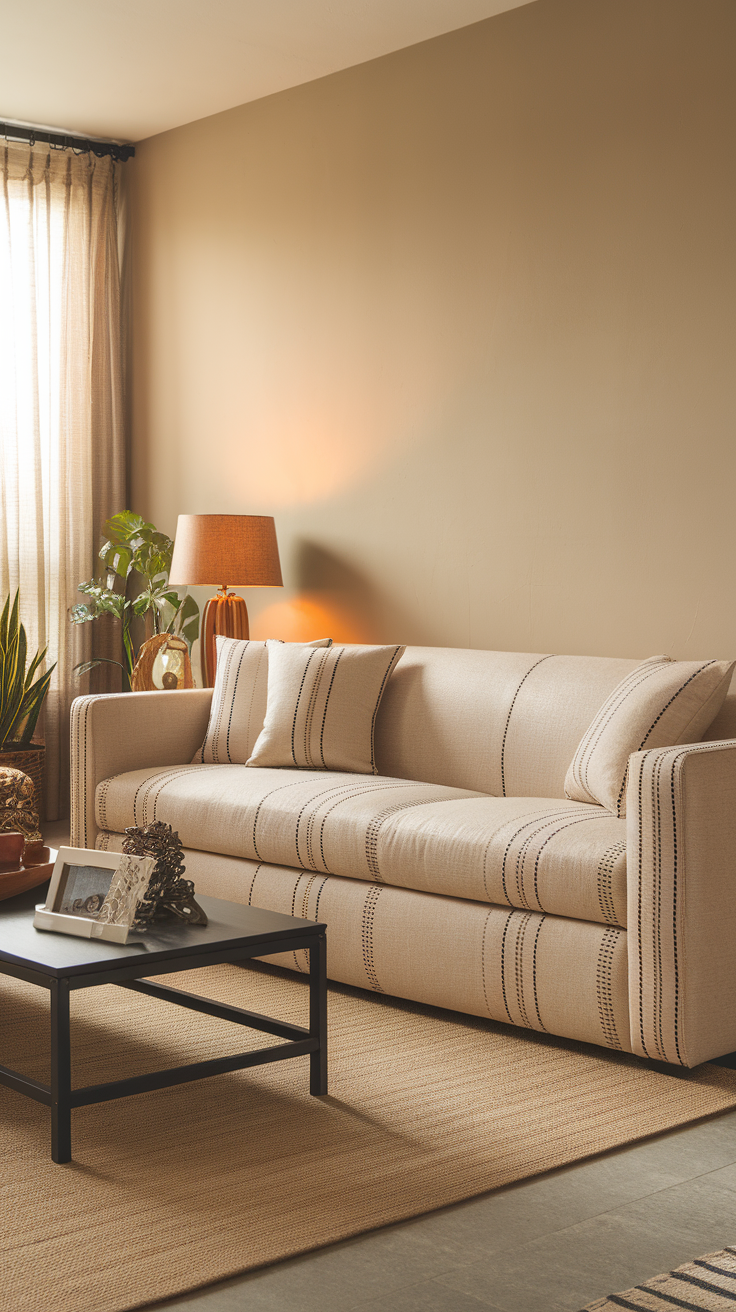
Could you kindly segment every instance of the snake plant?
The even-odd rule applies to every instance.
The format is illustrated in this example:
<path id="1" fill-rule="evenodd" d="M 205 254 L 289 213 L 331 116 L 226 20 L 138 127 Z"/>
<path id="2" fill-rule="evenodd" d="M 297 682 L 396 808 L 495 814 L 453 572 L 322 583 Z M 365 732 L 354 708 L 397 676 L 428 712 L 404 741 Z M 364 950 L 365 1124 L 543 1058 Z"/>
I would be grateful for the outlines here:
<path id="1" fill-rule="evenodd" d="M 26 670 L 27 639 L 24 627 L 19 620 L 19 590 L 17 590 L 11 608 L 10 597 L 6 600 L 0 619 L 0 750 L 28 746 L 31 741 L 42 705 L 47 693 L 54 666 L 34 681 L 34 677 L 45 657 L 47 648 L 35 654 Z"/>

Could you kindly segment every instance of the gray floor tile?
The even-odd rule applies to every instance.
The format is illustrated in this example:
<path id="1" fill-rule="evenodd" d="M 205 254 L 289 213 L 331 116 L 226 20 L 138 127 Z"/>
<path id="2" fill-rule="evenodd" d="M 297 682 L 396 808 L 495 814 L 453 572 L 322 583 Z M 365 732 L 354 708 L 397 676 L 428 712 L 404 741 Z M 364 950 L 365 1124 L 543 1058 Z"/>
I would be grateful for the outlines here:
<path id="1" fill-rule="evenodd" d="M 717 1249 L 736 1239 L 736 1199 L 732 1190 L 709 1183 L 711 1177 L 701 1177 L 614 1209 L 595 1218 L 552 1232 L 540 1239 L 504 1253 L 498 1251 L 436 1279 L 461 1293 L 489 1300 L 505 1312 L 578 1312 L 586 1303 L 611 1292 L 636 1284 L 709 1250 Z"/>
<path id="2" fill-rule="evenodd" d="M 172 1309 L 180 1306 L 190 1312 L 210 1312 L 210 1307 L 226 1312 L 243 1306 L 256 1312 L 334 1312 L 344 1312 L 452 1269 L 454 1264 L 431 1239 L 399 1227 L 377 1232 L 257 1271 L 209 1291 L 161 1305 Z M 215 1295 L 222 1300 L 213 1302 Z"/>
<path id="3" fill-rule="evenodd" d="M 402 1229 L 413 1229 L 442 1247 L 446 1256 L 464 1264 L 487 1253 L 528 1243 L 534 1239 L 709 1172 L 725 1163 L 736 1163 L 736 1111 L 701 1124 L 680 1129 L 658 1139 L 632 1145 L 595 1159 L 402 1223 Z M 723 1187 L 736 1186 L 736 1165 L 734 1176 L 724 1176 Z"/>
<path id="4" fill-rule="evenodd" d="M 241 1281 L 239 1280 L 233 1283 L 220 1284 L 207 1290 L 194 1291 L 175 1299 L 149 1306 L 152 1312 L 159 1310 L 169 1312 L 242 1312 L 253 1305 L 249 1302 L 246 1290 Z"/>
<path id="5" fill-rule="evenodd" d="M 707 1178 L 710 1183 L 736 1191 L 736 1163 L 710 1172 Z"/>
<path id="6" fill-rule="evenodd" d="M 514 1186 L 405 1223 L 403 1227 L 414 1228 L 443 1246 L 448 1256 L 467 1262 L 488 1253 L 522 1245 L 542 1236 L 609 1210 L 614 1206 L 635 1200 L 678 1183 L 683 1177 L 661 1163 L 656 1153 L 649 1152 L 646 1144 L 638 1154 L 608 1156 Z"/>
<path id="7" fill-rule="evenodd" d="M 355 1312 L 502 1312 L 495 1305 L 461 1293 L 431 1279 L 393 1293 L 388 1296 L 359 1305 Z"/>
<path id="8" fill-rule="evenodd" d="M 690 1178 L 736 1162 L 736 1111 L 731 1111 L 699 1123 L 681 1127 L 657 1138 L 638 1145 L 632 1145 L 620 1151 L 622 1157 L 635 1158 L 642 1167 L 648 1162 L 657 1165 L 658 1169 L 670 1171 L 682 1180 Z"/>
<path id="9" fill-rule="evenodd" d="M 620 1220 L 631 1229 L 632 1236 L 644 1232 L 652 1236 L 661 1235 L 671 1246 L 667 1267 L 690 1259 L 705 1251 L 719 1248 L 736 1241 L 736 1190 L 718 1183 L 717 1178 L 721 1173 L 717 1172 L 686 1182 L 648 1198 L 638 1200 L 607 1215 Z"/>

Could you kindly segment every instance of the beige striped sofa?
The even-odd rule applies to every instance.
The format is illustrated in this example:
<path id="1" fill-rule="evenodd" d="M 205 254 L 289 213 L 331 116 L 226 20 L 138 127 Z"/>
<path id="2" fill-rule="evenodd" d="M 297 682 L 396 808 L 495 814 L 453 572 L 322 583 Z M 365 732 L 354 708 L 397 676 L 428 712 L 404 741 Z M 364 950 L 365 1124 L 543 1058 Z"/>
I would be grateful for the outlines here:
<path id="1" fill-rule="evenodd" d="M 120 851 L 124 827 L 162 819 L 179 832 L 197 891 L 327 922 L 329 976 L 346 983 L 689 1067 L 736 1049 L 736 696 L 728 696 L 703 743 L 638 752 L 630 760 L 626 819 L 564 796 L 564 778 L 579 742 L 602 703 L 638 662 L 632 660 L 409 647 L 390 679 L 375 723 L 378 776 L 190 763 L 206 733 L 212 690 L 80 697 L 72 710 L 72 844 Z M 307 964 L 295 953 L 280 963 L 302 971 Z M 264 704 L 254 716 L 253 740 L 262 726 Z"/>

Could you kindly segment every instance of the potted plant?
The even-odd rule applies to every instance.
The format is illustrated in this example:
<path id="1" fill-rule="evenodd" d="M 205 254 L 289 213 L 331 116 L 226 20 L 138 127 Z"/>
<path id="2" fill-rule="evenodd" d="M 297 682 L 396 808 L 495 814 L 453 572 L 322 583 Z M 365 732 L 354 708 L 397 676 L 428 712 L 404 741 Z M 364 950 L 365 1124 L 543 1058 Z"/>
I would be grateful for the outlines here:
<path id="1" fill-rule="evenodd" d="M 98 554 L 106 569 L 106 575 L 80 584 L 78 589 L 89 599 L 73 607 L 69 616 L 74 624 L 83 624 L 97 619 L 104 614 L 111 614 L 121 622 L 122 661 L 98 656 L 75 667 L 79 676 L 103 663 L 118 664 L 123 676 L 123 691 L 129 691 L 138 655 L 134 647 L 131 626 L 132 617 L 150 619 L 153 635 L 170 634 L 184 640 L 188 653 L 199 632 L 199 607 L 191 596 L 180 598 L 176 590 L 170 588 L 168 582 L 174 541 L 136 513 L 126 510 L 112 517 L 102 528 L 107 538 Z M 144 580 L 142 589 L 132 596 L 127 593 L 133 590 L 133 574 Z"/>
<path id="2" fill-rule="evenodd" d="M 44 771 L 45 747 L 42 743 L 32 741 L 39 715 L 48 690 L 55 663 L 45 673 L 35 677 L 46 656 L 46 648 L 38 652 L 27 665 L 28 650 L 26 632 L 19 619 L 19 590 L 17 590 L 11 606 L 10 596 L 6 600 L 0 619 L 0 766 L 19 769 L 33 780 L 39 814 L 43 819 L 44 807 Z"/>

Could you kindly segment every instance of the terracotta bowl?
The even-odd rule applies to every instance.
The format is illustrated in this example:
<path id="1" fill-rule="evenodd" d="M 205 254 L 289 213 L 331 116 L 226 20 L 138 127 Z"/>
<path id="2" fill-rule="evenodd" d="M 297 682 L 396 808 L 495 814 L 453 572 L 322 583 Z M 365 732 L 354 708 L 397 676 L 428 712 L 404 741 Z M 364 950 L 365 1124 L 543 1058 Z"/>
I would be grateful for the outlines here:
<path id="1" fill-rule="evenodd" d="M 48 862 L 50 849 L 44 845 L 43 839 L 33 843 L 29 842 L 26 843 L 23 855 L 23 865 L 26 867 L 37 866 Z"/>
<path id="2" fill-rule="evenodd" d="M 18 869 L 22 864 L 25 841 L 25 836 L 21 832 L 7 831 L 0 833 L 0 873 Z"/>

